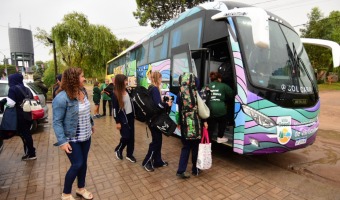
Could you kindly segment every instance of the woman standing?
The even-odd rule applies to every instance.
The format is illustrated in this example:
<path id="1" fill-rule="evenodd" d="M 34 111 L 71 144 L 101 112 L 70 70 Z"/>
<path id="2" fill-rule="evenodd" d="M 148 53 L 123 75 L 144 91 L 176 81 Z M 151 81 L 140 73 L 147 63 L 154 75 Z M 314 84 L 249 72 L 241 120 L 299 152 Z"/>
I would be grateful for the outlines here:
<path id="1" fill-rule="evenodd" d="M 149 172 L 155 171 L 154 170 L 154 168 L 166 166 L 168 166 L 168 162 L 163 161 L 161 157 L 162 139 L 162 132 L 159 130 L 149 125 L 149 129 L 151 130 L 152 140 L 152 142 L 150 143 L 148 152 L 142 164 L 145 170 Z M 150 73 L 151 84 L 149 88 L 149 93 L 156 107 L 157 107 L 164 112 L 165 112 L 168 107 L 171 107 L 172 103 L 171 99 L 169 101 L 165 103 L 161 101 L 161 96 L 160 89 L 162 81 L 162 76 L 160 72 L 156 71 Z"/>
<path id="2" fill-rule="evenodd" d="M 198 155 L 198 149 L 200 141 L 200 139 L 192 139 L 194 138 L 186 139 L 185 134 L 181 134 L 181 140 L 183 145 L 181 151 L 180 157 L 179 164 L 176 175 L 181 178 L 185 179 L 186 178 L 190 178 L 190 174 L 186 171 L 189 159 L 190 153 L 191 151 L 192 169 L 192 175 L 197 176 L 199 175 L 200 171 L 201 170 L 196 167 Z M 183 102 L 181 91 L 180 91 L 176 99 L 178 107 L 179 112 L 182 116 Z M 179 117 L 179 121 L 178 124 L 180 127 L 181 133 L 182 133 L 186 132 L 184 131 L 185 127 L 183 127 L 183 124 L 182 117 Z M 208 129 L 208 125 L 205 119 L 200 119 L 201 123 L 203 123 L 204 128 Z M 196 85 L 200 84 L 197 78 L 195 78 L 195 85 Z M 199 93 L 196 94 L 199 95 Z M 180 85 L 181 87 L 181 82 Z"/>
<path id="3" fill-rule="evenodd" d="M 91 142 L 91 136 L 94 132 L 93 123 L 90 112 L 90 105 L 84 85 L 85 79 L 82 69 L 78 68 L 69 68 L 64 71 L 60 88 L 57 92 L 58 94 L 53 101 L 52 105 L 53 109 L 53 126 L 57 140 L 58 141 L 54 146 L 59 146 L 61 150 L 65 151 L 71 163 L 71 166 L 65 175 L 64 187 L 61 199 L 64 200 L 74 200 L 74 199 L 71 193 L 72 185 L 77 176 L 77 184 L 78 188 L 75 193 L 85 199 L 93 199 L 93 195 L 84 188 L 87 168 L 87 160 Z"/>
<path id="4" fill-rule="evenodd" d="M 23 161 L 31 160 L 35 160 L 36 158 L 36 154 L 35 149 L 33 145 L 33 141 L 32 136 L 30 132 L 30 128 L 32 123 L 32 121 L 24 118 L 24 112 L 21 106 L 20 106 L 25 98 L 25 97 L 24 93 L 28 95 L 31 99 L 33 96 L 29 89 L 24 86 L 23 81 L 23 77 L 21 74 L 17 73 L 9 76 L 8 81 L 9 81 L 9 85 L 8 98 L 14 101 L 13 103 L 9 103 L 10 100 L 7 100 L 7 104 L 10 105 L 10 104 L 15 105 L 17 113 L 17 130 L 23 142 L 24 146 L 24 155 L 22 158 Z"/>
<path id="5" fill-rule="evenodd" d="M 133 163 L 137 162 L 133 155 L 134 149 L 134 139 L 135 135 L 134 130 L 134 109 L 128 91 L 126 87 L 128 80 L 126 76 L 122 74 L 117 74 L 115 77 L 115 86 L 114 91 L 111 98 L 112 99 L 114 118 L 116 122 L 116 128 L 120 131 L 121 137 L 120 141 L 115 150 L 116 155 L 117 159 L 122 160 L 123 156 L 122 154 L 125 147 L 127 146 L 127 150 L 126 159 Z"/>

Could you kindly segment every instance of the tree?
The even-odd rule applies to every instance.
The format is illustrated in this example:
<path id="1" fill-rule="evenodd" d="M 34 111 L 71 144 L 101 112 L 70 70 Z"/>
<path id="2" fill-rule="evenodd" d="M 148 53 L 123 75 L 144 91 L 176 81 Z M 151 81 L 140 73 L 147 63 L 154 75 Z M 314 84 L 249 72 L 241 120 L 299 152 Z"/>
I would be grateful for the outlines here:
<path id="1" fill-rule="evenodd" d="M 208 0 L 136 0 L 137 10 L 133 14 L 135 18 L 139 20 L 138 23 L 143 26 L 150 24 L 153 28 L 159 27 L 167 21 L 173 18 L 178 17 L 180 13 L 184 12 L 187 9 L 199 4 Z"/>
<path id="2" fill-rule="evenodd" d="M 50 45 L 46 38 L 49 37 L 55 41 L 58 61 L 58 67 L 60 68 L 59 62 L 60 64 L 67 67 L 74 66 L 81 67 L 87 77 L 96 76 L 94 77 L 104 76 L 107 61 L 111 59 L 118 53 L 119 43 L 115 35 L 105 26 L 90 24 L 87 18 L 84 14 L 74 12 L 64 16 L 62 22 L 52 27 L 51 34 L 49 34 L 45 31 L 41 29 L 38 29 L 38 33 L 35 37 L 46 45 Z"/>
<path id="3" fill-rule="evenodd" d="M 322 12 L 316 7 L 312 9 L 311 14 L 308 14 L 308 21 L 304 28 L 300 29 L 301 33 L 301 37 L 310 38 L 316 38 L 335 41 L 335 42 L 340 43 L 340 11 L 332 11 L 328 17 L 324 18 Z M 327 69 L 327 71 L 332 71 L 333 69 L 331 50 L 312 45 L 307 45 L 306 43 L 305 47 L 313 67 L 317 69 Z"/>

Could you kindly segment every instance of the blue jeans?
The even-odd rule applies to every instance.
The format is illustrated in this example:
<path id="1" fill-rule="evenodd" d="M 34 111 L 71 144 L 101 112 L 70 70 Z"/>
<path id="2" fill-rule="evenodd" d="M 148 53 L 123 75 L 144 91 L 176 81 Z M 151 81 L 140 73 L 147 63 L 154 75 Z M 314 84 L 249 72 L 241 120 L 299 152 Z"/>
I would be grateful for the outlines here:
<path id="1" fill-rule="evenodd" d="M 76 177 L 77 177 L 78 184 L 78 188 L 84 188 L 85 186 L 85 182 L 87 167 L 87 163 L 88 153 L 90 148 L 91 142 L 91 137 L 89 140 L 82 142 L 70 142 L 69 144 L 71 145 L 72 149 L 72 153 L 68 154 L 69 153 L 66 153 L 71 163 L 71 166 L 65 176 L 64 188 L 63 193 L 68 194 L 72 193 L 71 192 L 73 183 Z"/>

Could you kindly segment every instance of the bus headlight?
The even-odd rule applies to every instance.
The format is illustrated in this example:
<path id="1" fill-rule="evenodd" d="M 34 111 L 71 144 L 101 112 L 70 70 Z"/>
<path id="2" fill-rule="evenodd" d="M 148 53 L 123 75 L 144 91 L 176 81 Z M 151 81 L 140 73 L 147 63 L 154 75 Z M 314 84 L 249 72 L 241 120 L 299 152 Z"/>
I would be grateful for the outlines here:
<path id="1" fill-rule="evenodd" d="M 248 115 L 258 124 L 266 128 L 268 128 L 272 127 L 276 125 L 275 121 L 272 120 L 272 119 L 256 110 L 253 109 L 248 106 L 244 105 L 242 105 L 243 111 Z"/>

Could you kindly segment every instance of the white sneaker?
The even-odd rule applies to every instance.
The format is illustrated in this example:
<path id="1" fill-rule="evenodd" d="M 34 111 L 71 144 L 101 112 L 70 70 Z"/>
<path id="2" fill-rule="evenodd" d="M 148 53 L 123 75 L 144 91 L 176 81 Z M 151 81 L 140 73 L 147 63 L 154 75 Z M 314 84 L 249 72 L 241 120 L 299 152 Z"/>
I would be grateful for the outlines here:
<path id="1" fill-rule="evenodd" d="M 217 143 L 226 143 L 228 140 L 229 139 L 225 137 L 219 138 L 221 137 L 217 137 Z"/>

